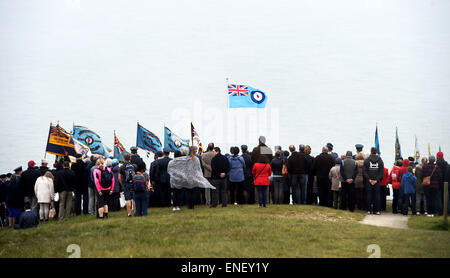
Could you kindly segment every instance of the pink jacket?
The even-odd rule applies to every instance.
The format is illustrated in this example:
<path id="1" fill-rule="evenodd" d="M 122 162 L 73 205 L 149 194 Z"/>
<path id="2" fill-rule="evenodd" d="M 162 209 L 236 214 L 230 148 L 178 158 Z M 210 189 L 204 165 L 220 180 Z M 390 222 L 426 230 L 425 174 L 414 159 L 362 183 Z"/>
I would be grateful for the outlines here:
<path id="1" fill-rule="evenodd" d="M 97 189 L 98 192 L 105 191 L 109 191 L 107 190 L 113 191 L 114 189 L 114 185 L 115 183 L 114 178 L 114 174 L 112 180 L 112 185 L 108 188 L 104 188 L 100 185 L 101 179 L 101 170 L 99 169 L 95 169 L 94 172 L 94 177 L 95 185 Z M 110 168 L 106 168 L 108 172 L 112 173 Z"/>

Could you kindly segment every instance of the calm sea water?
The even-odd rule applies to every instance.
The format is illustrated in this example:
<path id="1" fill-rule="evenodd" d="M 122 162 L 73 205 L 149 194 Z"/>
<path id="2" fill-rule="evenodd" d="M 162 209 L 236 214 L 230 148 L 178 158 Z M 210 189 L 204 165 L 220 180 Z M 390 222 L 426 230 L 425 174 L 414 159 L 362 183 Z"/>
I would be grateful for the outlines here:
<path id="1" fill-rule="evenodd" d="M 414 135 L 418 136 L 420 152 L 427 155 L 428 142 L 434 155 L 440 144 L 444 152 L 450 149 L 450 97 L 450 2 L 445 0 L 428 1 L 416 0 L 392 1 L 277 1 L 265 2 L 253 0 L 207 1 L 85 1 L 20 1 L 6 0 L 0 2 L 0 81 L 1 107 L 0 172 L 9 172 L 30 160 L 40 161 L 44 156 L 50 122 L 58 122 L 69 131 L 74 124 L 87 126 L 101 135 L 108 146 L 113 147 L 113 130 L 127 148 L 136 143 L 136 122 L 162 137 L 164 124 L 180 136 L 189 138 L 190 120 L 194 123 L 204 143 L 213 141 L 227 151 L 231 145 L 256 145 L 258 136 L 266 135 L 268 145 L 310 144 L 315 155 L 328 142 L 332 142 L 340 155 L 360 143 L 368 148 L 374 144 L 375 127 L 378 122 L 382 157 L 390 169 L 394 159 L 395 126 L 398 127 L 403 156 L 412 156 L 414 151 Z M 267 93 L 268 107 L 258 113 L 253 109 L 227 110 L 226 77 L 233 83 L 248 84 Z M 148 164 L 152 160 L 141 152 Z"/>

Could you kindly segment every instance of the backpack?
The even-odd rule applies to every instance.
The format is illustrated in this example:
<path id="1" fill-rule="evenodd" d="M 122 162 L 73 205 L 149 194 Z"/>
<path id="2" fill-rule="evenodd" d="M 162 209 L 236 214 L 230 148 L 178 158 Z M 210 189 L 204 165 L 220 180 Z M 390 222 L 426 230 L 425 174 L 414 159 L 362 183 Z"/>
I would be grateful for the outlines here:
<path id="1" fill-rule="evenodd" d="M 113 175 L 110 171 L 106 170 L 102 170 L 101 172 L 101 176 L 100 183 L 101 187 L 104 189 L 110 188 L 112 185 Z"/>
<path id="2" fill-rule="evenodd" d="M 131 184 L 133 183 L 133 179 L 135 175 L 135 170 L 134 166 L 130 163 L 125 166 L 125 181 L 127 184 Z"/>
<path id="3" fill-rule="evenodd" d="M 145 177 L 142 175 L 135 175 L 133 179 L 133 191 L 136 192 L 142 192 L 146 191 L 146 184 Z"/>

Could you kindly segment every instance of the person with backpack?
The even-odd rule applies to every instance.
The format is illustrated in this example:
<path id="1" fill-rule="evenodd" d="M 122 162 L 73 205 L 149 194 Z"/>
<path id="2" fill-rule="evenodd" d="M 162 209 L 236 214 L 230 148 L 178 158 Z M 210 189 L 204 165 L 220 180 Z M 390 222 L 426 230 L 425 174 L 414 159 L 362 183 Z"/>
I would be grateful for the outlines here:
<path id="1" fill-rule="evenodd" d="M 133 178 L 132 186 L 134 194 L 134 200 L 136 205 L 134 217 L 142 216 L 147 216 L 148 214 L 149 196 L 149 192 L 152 188 L 149 182 L 149 176 L 146 172 L 146 164 L 142 161 L 137 164 L 136 172 Z"/>
<path id="2" fill-rule="evenodd" d="M 109 199 L 114 189 L 114 177 L 112 172 L 110 168 L 107 168 L 104 164 L 104 159 L 100 157 L 97 161 L 98 170 L 97 168 L 94 172 L 94 180 L 97 191 L 97 201 L 99 218 L 102 219 L 108 218 L 108 205 Z"/>
<path id="3" fill-rule="evenodd" d="M 133 164 L 131 164 L 131 156 L 128 152 L 124 156 L 125 161 L 122 165 L 119 170 L 119 181 L 123 187 L 123 191 L 126 203 L 126 207 L 128 215 L 128 217 L 132 217 L 132 208 L 135 209 L 136 207 L 134 199 L 134 193 L 132 189 L 133 179 L 133 178 L 135 174 L 135 168 Z"/>

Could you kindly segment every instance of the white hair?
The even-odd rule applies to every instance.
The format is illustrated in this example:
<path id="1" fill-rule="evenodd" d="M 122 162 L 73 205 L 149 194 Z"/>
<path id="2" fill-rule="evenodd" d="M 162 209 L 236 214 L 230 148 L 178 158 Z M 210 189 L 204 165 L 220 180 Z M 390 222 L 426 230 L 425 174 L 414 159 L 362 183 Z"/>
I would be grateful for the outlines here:
<path id="1" fill-rule="evenodd" d="M 105 160 L 107 161 L 105 163 L 107 168 L 108 166 L 109 168 L 112 167 L 112 160 L 109 158 Z"/>
<path id="2" fill-rule="evenodd" d="M 188 149 L 186 147 L 182 147 L 180 150 L 181 155 L 186 156 L 188 153 Z"/>

